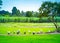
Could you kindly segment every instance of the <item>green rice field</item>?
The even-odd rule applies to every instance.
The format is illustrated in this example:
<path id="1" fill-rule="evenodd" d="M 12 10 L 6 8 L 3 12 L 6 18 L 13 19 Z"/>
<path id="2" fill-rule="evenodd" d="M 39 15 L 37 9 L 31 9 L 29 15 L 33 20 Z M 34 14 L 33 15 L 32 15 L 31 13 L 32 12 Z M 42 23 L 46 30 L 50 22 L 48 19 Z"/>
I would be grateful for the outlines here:
<path id="1" fill-rule="evenodd" d="M 12 35 L 14 32 L 17 33 L 15 32 L 20 31 L 20 34 L 23 34 L 25 31 L 28 35 L 30 31 L 31 33 L 34 32 L 42 32 L 40 31 L 44 32 L 55 31 L 55 27 L 53 23 L 0 23 L 0 34 L 8 34 L 6 33 L 11 32 Z"/>

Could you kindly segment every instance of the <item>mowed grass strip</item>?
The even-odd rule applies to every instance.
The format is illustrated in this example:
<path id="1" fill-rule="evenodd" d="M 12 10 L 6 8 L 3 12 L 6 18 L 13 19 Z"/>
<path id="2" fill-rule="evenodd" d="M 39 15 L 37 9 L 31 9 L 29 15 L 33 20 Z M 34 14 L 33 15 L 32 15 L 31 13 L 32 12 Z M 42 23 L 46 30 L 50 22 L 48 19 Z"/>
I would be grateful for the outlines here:
<path id="1" fill-rule="evenodd" d="M 0 35 L 0 43 L 59 43 L 60 41 L 60 34 L 44 34 L 42 35 L 34 35 L 22 36 L 6 36 Z"/>
<path id="2" fill-rule="evenodd" d="M 55 31 L 55 27 L 53 23 L 0 23 L 0 34 L 7 34 L 9 30 L 13 35 L 13 32 L 15 32 L 15 33 L 19 30 L 22 35 L 25 31 L 27 34 L 29 34 L 29 30 L 31 32 L 40 32 L 40 31 L 44 32 L 48 32 L 50 30 L 51 31 Z"/>

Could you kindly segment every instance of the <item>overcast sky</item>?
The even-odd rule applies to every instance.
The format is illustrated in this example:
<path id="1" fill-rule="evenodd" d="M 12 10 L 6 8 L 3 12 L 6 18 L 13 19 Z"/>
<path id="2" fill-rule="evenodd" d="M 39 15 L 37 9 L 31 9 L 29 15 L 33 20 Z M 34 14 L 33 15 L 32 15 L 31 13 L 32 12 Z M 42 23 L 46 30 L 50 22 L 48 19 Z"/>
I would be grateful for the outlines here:
<path id="1" fill-rule="evenodd" d="M 19 9 L 20 11 L 24 10 L 22 11 L 38 11 L 38 8 L 41 6 L 42 2 L 46 1 L 59 2 L 60 2 L 60 0 L 1 0 L 3 1 L 2 10 L 5 10 L 11 12 L 11 11 L 14 6 L 18 8 L 16 9 Z"/>

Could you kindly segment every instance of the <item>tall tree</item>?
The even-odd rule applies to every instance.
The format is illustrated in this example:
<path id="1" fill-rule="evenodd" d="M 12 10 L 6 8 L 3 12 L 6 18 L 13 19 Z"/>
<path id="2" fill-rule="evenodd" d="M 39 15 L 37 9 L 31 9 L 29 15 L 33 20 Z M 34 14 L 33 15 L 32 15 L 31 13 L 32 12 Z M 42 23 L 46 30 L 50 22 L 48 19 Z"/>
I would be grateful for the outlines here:
<path id="1" fill-rule="evenodd" d="M 17 12 L 17 8 L 15 7 L 13 7 L 12 11 L 12 15 L 16 16 Z"/>
<path id="2" fill-rule="evenodd" d="M 13 7 L 12 11 L 12 15 L 15 16 L 20 16 L 20 11 L 15 7 Z"/>

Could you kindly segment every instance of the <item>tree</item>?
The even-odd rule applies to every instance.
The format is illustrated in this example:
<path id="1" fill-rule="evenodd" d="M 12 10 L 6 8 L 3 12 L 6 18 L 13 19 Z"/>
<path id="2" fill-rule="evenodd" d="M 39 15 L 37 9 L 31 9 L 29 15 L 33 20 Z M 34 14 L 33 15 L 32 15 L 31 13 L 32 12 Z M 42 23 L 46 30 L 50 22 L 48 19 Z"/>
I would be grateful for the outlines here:
<path id="1" fill-rule="evenodd" d="M 20 11 L 21 10 L 17 10 L 17 11 L 16 15 L 19 16 L 21 16 Z"/>
<path id="2" fill-rule="evenodd" d="M 0 16 L 10 16 L 12 14 L 10 12 L 3 10 L 1 11 L 0 12 Z"/>
<path id="3" fill-rule="evenodd" d="M 25 17 L 26 15 L 27 14 L 23 11 L 21 11 L 21 16 Z"/>
<path id="4" fill-rule="evenodd" d="M 32 16 L 34 17 L 38 17 L 39 13 L 37 12 L 33 12 L 32 10 Z"/>
<path id="5" fill-rule="evenodd" d="M 49 14 L 51 10 L 49 10 L 53 7 L 53 3 L 49 2 L 43 2 L 40 8 L 39 7 L 39 11 L 41 15 L 41 16 L 48 17 L 48 13 Z"/>
<path id="6" fill-rule="evenodd" d="M 0 5 L 3 5 L 2 4 L 2 0 L 0 0 Z M 1 6 L 0 7 L 1 9 Z"/>
<path id="7" fill-rule="evenodd" d="M 2 5 L 2 0 L 0 0 L 0 5 Z"/>
<path id="8" fill-rule="evenodd" d="M 15 7 L 13 7 L 12 11 L 12 15 L 15 16 L 20 16 L 20 11 Z"/>
<path id="9" fill-rule="evenodd" d="M 60 14 L 60 4 L 56 2 L 43 2 L 40 8 L 39 7 L 39 12 L 41 16 L 55 16 L 57 14 L 55 13 Z"/>
<path id="10" fill-rule="evenodd" d="M 32 17 L 32 12 L 31 11 L 27 11 L 26 13 L 26 17 Z"/>
<path id="11" fill-rule="evenodd" d="M 16 6 L 15 8 L 14 6 L 12 10 L 12 15 L 15 15 L 16 17 L 17 10 Z"/>
<path id="12" fill-rule="evenodd" d="M 60 16 L 60 3 L 58 3 L 58 8 L 57 6 L 58 13 L 57 11 L 59 18 Z"/>
<path id="13" fill-rule="evenodd" d="M 58 26 L 56 21 L 55 23 L 54 17 L 58 14 L 60 14 L 59 11 L 60 13 L 60 4 L 56 2 L 43 2 L 40 8 L 39 7 L 39 12 L 41 17 L 45 17 L 45 16 L 50 18 L 50 19 L 55 26 L 56 27 L 56 31 L 58 31 Z"/>

